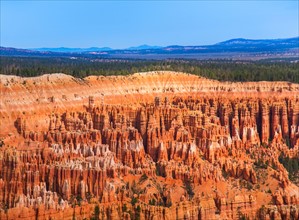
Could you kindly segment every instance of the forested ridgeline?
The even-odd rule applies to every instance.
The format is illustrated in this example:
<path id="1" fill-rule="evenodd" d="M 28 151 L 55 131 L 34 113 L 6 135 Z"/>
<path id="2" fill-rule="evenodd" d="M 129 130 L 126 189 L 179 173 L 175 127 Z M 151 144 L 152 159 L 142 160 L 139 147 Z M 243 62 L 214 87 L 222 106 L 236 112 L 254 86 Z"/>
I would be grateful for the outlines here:
<path id="1" fill-rule="evenodd" d="M 287 81 L 299 83 L 299 62 L 278 62 L 254 61 L 207 60 L 203 61 L 195 60 L 133 60 L 111 59 L 97 59 L 75 58 L 57 58 L 23 57 L 7 57 L 1 56 L 1 70 L 0 74 L 30 77 L 51 73 L 65 73 L 76 77 L 83 78 L 90 75 L 126 75 L 138 72 L 156 71 L 163 70 L 167 70 L 184 72 L 222 81 Z"/>

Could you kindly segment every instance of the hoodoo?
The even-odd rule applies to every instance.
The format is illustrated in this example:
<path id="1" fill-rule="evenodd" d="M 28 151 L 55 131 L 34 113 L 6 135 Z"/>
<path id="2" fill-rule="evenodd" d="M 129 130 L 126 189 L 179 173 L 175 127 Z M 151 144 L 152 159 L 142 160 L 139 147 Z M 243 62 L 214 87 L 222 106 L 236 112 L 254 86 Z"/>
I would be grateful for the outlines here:
<path id="1" fill-rule="evenodd" d="M 138 73 L 128 76 L 89 77 L 80 79 L 61 74 L 54 74 L 31 78 L 1 75 L 0 132 L 1 143 L 0 154 L 0 219 L 186 219 L 299 219 L 299 180 L 298 176 L 299 156 L 299 84 L 284 82 L 249 82 L 243 83 L 221 82 L 183 73 L 162 71 L 160 72 Z"/>

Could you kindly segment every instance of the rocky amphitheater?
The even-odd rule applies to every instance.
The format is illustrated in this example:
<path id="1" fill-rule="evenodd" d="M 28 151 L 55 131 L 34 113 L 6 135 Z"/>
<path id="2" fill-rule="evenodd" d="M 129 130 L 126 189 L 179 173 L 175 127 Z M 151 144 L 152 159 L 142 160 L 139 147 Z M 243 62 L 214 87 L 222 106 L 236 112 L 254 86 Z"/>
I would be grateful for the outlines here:
<path id="1" fill-rule="evenodd" d="M 299 177 L 291 179 L 288 172 L 279 159 L 281 155 L 293 160 L 299 160 L 299 85 L 287 82 L 258 82 L 236 83 L 215 81 L 184 73 L 172 72 L 135 73 L 129 76 L 91 76 L 80 80 L 64 74 L 53 74 L 30 78 L 0 75 L 1 82 L 0 121 L 0 219 L 48 219 L 123 219 L 127 220 L 140 219 L 153 220 L 196 219 L 205 220 L 228 219 L 299 220 Z"/>

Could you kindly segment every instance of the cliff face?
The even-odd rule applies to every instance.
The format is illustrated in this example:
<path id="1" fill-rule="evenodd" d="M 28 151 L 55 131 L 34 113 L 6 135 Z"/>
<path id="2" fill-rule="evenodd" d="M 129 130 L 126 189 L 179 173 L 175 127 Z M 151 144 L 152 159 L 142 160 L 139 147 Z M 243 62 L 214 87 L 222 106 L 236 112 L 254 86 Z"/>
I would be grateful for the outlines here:
<path id="1" fill-rule="evenodd" d="M 88 218 L 113 219 L 237 219 L 243 217 L 266 219 L 297 219 L 299 215 L 299 192 L 298 179 L 289 176 L 288 172 L 281 163 L 282 156 L 295 161 L 299 159 L 299 85 L 284 82 L 234 83 L 221 83 L 182 73 L 161 72 L 136 74 L 126 77 L 89 77 L 82 80 L 63 75 L 51 75 L 34 78 L 1 77 L 1 138 L 3 142 L 0 152 L 0 218 L 45 219 L 81 219 Z"/>

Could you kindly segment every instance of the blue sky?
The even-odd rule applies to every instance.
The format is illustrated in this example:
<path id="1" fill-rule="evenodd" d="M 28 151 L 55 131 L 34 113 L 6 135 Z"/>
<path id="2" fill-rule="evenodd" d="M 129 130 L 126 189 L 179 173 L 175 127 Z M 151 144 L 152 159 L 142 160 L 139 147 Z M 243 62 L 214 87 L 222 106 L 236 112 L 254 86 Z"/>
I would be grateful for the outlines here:
<path id="1" fill-rule="evenodd" d="M 178 1 L 92 1 L 15 1 L 1 0 L 1 46 L 7 46 L 21 48 L 52 47 L 89 47 L 93 46 L 100 47 L 124 48 L 144 44 L 165 46 L 170 45 L 199 45 L 212 44 L 233 38 L 248 38 L 252 39 L 273 38 L 285 38 L 299 36 L 298 19 L 298 1 Z"/>

